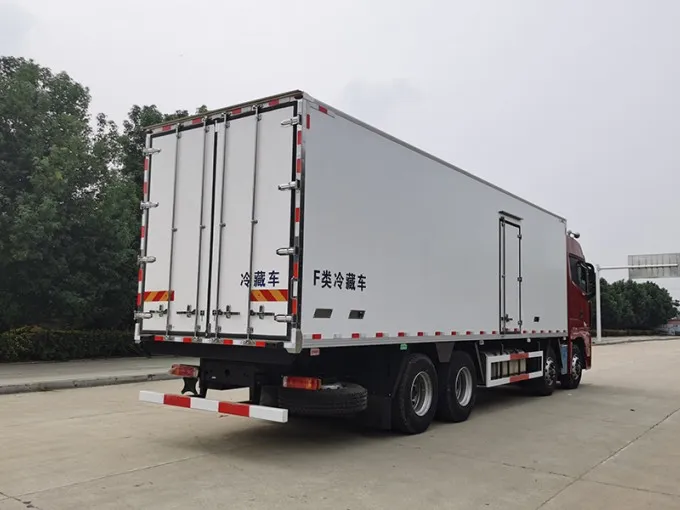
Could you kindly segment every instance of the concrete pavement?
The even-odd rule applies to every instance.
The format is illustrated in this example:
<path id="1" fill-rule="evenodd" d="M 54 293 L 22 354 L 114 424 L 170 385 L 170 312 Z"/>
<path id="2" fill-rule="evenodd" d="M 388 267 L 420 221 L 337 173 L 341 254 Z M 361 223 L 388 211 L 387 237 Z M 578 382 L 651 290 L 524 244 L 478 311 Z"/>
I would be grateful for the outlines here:
<path id="1" fill-rule="evenodd" d="M 663 341 L 594 347 L 594 369 L 585 373 L 583 384 L 576 391 L 558 391 L 551 397 L 533 398 L 509 389 L 486 392 L 467 423 L 436 424 L 423 435 L 407 436 L 360 430 L 346 423 L 334 421 L 295 420 L 283 425 L 183 409 L 149 405 L 136 401 L 139 389 L 178 392 L 179 382 L 169 381 L 29 394 L 0 396 L 0 440 L 3 446 L 0 467 L 0 510 L 95 508 L 99 510 L 204 508 L 352 510 L 451 509 L 553 510 L 579 508 L 680 510 L 680 342 Z M 239 400 L 238 392 L 210 392 L 214 398 Z"/>
<path id="2" fill-rule="evenodd" d="M 679 336 L 667 336 L 641 336 L 619 337 L 604 337 L 601 342 L 597 342 L 594 338 L 593 341 L 594 343 L 600 345 L 606 345 L 637 342 L 662 341 L 667 341 L 680 340 Z"/>
<path id="3" fill-rule="evenodd" d="M 172 379 L 167 373 L 172 363 L 198 363 L 197 359 L 189 358 L 154 357 L 150 358 L 125 358 L 102 360 L 85 360 L 65 362 L 8 363 L 0 364 L 0 394 L 20 393 L 84 387 L 102 386 L 117 384 Z"/>

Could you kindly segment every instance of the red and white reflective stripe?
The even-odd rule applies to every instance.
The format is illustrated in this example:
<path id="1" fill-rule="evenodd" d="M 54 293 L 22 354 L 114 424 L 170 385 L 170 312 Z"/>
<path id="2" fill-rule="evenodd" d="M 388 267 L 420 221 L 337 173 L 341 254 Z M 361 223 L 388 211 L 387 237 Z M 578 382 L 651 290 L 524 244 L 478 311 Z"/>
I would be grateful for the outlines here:
<path id="1" fill-rule="evenodd" d="M 224 401 L 220 401 L 180 395 L 166 394 L 142 390 L 139 394 L 139 401 L 158 404 L 230 415 L 253 418 L 280 423 L 286 423 L 288 420 L 288 410 L 278 408 Z"/>
<path id="2" fill-rule="evenodd" d="M 477 332 L 470 330 L 464 331 L 460 333 L 454 330 L 449 332 L 437 331 L 431 332 L 419 331 L 411 333 L 399 331 L 394 334 L 386 332 L 365 333 L 355 332 L 348 334 L 339 334 L 323 335 L 319 333 L 309 334 L 304 335 L 304 339 L 321 340 L 335 340 L 345 338 L 357 339 L 396 338 L 394 337 L 403 338 L 419 337 L 421 338 L 442 337 L 461 336 L 459 335 L 469 336 L 475 339 L 482 337 L 486 338 L 495 336 L 502 337 L 507 336 L 501 334 L 496 330 L 490 332 L 482 331 Z M 566 330 L 559 331 L 555 330 L 551 331 L 532 332 L 524 331 L 524 334 L 544 335 L 553 334 L 567 334 Z M 519 334 L 518 329 L 516 333 L 508 333 L 508 335 Z"/>
<path id="3" fill-rule="evenodd" d="M 263 348 L 267 346 L 267 342 L 263 341 L 251 341 L 236 339 L 220 339 L 216 342 L 214 338 L 172 336 L 156 335 L 152 338 L 156 342 L 194 343 L 205 343 L 215 345 L 217 344 L 242 346 Z"/>
<path id="4" fill-rule="evenodd" d="M 532 352 L 513 353 L 501 355 L 495 355 L 490 358 L 492 362 L 501 362 L 515 360 L 534 358 L 539 358 L 543 356 L 542 351 L 536 351 Z"/>
<path id="5" fill-rule="evenodd" d="M 292 257 L 292 277 L 290 281 L 289 298 L 289 306 L 290 314 L 298 317 L 299 291 L 300 256 L 296 252 Z M 301 122 L 295 125 L 295 163 L 294 178 L 299 182 L 302 178 L 303 164 L 302 160 L 303 146 L 303 125 Z M 293 237 L 295 241 L 295 245 L 298 245 L 301 234 L 301 223 L 303 218 L 301 190 L 301 186 L 297 186 L 294 192 L 294 201 L 295 207 L 293 221 Z M 285 346 L 287 348 L 295 347 L 295 339 L 297 335 L 297 328 L 291 328 L 290 339 Z M 304 104 L 303 100 L 298 100 L 297 105 L 297 109 L 298 115 L 302 115 Z"/>
<path id="6" fill-rule="evenodd" d="M 498 379 L 494 379 L 486 383 L 485 387 L 493 387 L 502 385 L 509 384 L 531 379 L 532 379 L 544 376 L 542 371 L 536 371 L 529 373 L 516 375 Z"/>
<path id="7" fill-rule="evenodd" d="M 318 104 L 320 105 L 316 105 L 317 108 L 320 113 L 327 115 L 331 117 L 335 117 L 335 115 L 330 111 L 329 111 L 328 107 Z"/>
<path id="8" fill-rule="evenodd" d="M 145 155 L 143 162 L 143 201 L 149 201 L 149 183 L 150 161 L 150 155 Z M 140 240 L 140 254 L 145 256 L 146 250 L 147 219 L 148 211 L 143 211 L 141 217 Z M 143 303 L 143 271 L 140 267 L 138 281 L 137 307 L 141 310 Z M 150 135 L 147 135 L 145 147 L 150 148 Z"/>
<path id="9" fill-rule="evenodd" d="M 295 97 L 291 96 L 277 98 L 271 99 L 264 102 L 252 103 L 247 105 L 225 108 L 211 112 L 209 116 L 192 117 L 187 119 L 182 119 L 182 122 L 172 122 L 168 124 L 157 127 L 152 130 L 152 134 L 169 132 L 179 128 L 193 126 L 221 118 L 225 113 L 231 117 L 247 113 L 252 112 L 255 106 L 262 108 L 271 108 L 297 100 Z"/>
<path id="10" fill-rule="evenodd" d="M 229 339 L 225 338 L 218 341 L 224 345 L 232 345 L 254 347 L 263 348 L 267 346 L 267 342 L 263 341 L 250 341 L 234 339 Z M 215 343 L 210 339 L 205 339 L 204 343 Z"/>

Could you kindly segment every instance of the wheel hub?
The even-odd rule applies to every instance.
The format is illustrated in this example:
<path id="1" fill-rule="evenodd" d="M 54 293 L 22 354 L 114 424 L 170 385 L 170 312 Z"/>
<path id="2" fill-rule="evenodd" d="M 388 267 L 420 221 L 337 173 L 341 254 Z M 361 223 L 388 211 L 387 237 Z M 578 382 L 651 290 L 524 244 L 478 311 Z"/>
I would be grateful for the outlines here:
<path id="1" fill-rule="evenodd" d="M 574 355 L 572 359 L 572 368 L 571 372 L 572 378 L 575 381 L 579 380 L 581 376 L 582 372 L 582 367 L 580 358 L 578 355 Z"/>
<path id="2" fill-rule="evenodd" d="M 463 367 L 457 372 L 454 386 L 456 399 L 459 405 L 463 407 L 468 405 L 472 396 L 472 375 L 468 367 Z"/>
<path id="3" fill-rule="evenodd" d="M 544 376 L 547 384 L 552 385 L 556 379 L 557 374 L 555 361 L 551 358 L 547 358 L 545 364 L 545 371 Z"/>
<path id="4" fill-rule="evenodd" d="M 433 384 L 429 374 L 421 370 L 414 378 L 411 386 L 410 395 L 412 407 L 416 415 L 423 416 L 428 412 L 432 405 L 433 395 Z"/>

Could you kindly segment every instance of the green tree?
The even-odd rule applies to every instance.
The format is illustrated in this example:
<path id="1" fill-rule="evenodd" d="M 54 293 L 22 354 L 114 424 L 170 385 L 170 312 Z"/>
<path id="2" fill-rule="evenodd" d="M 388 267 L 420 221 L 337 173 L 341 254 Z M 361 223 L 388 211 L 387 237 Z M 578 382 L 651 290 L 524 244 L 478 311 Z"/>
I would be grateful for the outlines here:
<path id="1" fill-rule="evenodd" d="M 119 138 L 122 149 L 122 170 L 124 174 L 132 178 L 137 185 L 141 195 L 143 175 L 143 163 L 144 157 L 143 152 L 146 142 L 146 127 L 183 118 L 189 115 L 188 110 L 180 110 L 167 114 L 160 111 L 156 105 L 135 105 L 128 111 L 128 117 L 123 123 L 123 131 Z M 209 109 L 204 105 L 196 109 L 196 113 L 206 113 Z"/>
<path id="2" fill-rule="evenodd" d="M 136 200 L 134 188 L 122 175 L 120 157 L 122 153 L 116 126 L 103 116 L 98 116 L 95 129 L 91 128 L 88 112 L 90 98 L 88 90 L 64 73 L 55 74 L 31 61 L 19 58 L 3 57 L 0 61 L 0 171 L 0 311 L 0 329 L 29 324 L 65 327 L 113 327 L 123 325 L 122 304 L 129 296 L 122 288 L 120 271 L 128 266 L 134 258 L 130 248 L 131 222 L 126 204 Z"/>
<path id="3" fill-rule="evenodd" d="M 652 282 L 639 283 L 634 281 L 617 281 L 610 284 L 602 278 L 601 283 L 602 323 L 604 329 L 633 330 L 653 330 L 664 324 L 670 319 L 676 317 L 678 313 L 678 304 L 665 289 Z"/>

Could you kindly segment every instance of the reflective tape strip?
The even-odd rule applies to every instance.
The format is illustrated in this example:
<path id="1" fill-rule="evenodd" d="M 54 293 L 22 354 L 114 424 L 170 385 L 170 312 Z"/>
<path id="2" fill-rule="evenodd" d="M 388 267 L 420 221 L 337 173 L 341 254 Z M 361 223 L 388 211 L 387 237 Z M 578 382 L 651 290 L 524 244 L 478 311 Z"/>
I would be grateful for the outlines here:
<path id="1" fill-rule="evenodd" d="M 543 371 L 537 371 L 531 373 L 518 375 L 507 377 L 500 379 L 495 379 L 490 382 L 486 384 L 486 387 L 493 387 L 517 382 L 530 379 L 538 378 L 543 376 Z"/>
<path id="2" fill-rule="evenodd" d="M 176 122 L 160 126 L 154 127 L 151 133 L 167 133 L 179 129 L 198 125 L 204 122 L 210 123 L 222 117 L 225 113 L 230 117 L 236 116 L 252 112 L 255 106 L 262 108 L 269 108 L 294 102 L 299 99 L 293 96 L 285 96 L 279 98 L 271 99 L 264 102 L 252 103 L 251 104 L 237 107 L 229 107 L 214 111 L 206 117 L 203 113 L 200 117 L 189 118 L 178 123 Z"/>
<path id="3" fill-rule="evenodd" d="M 515 353 L 499 355 L 490 356 L 491 361 L 495 363 L 498 362 L 502 362 L 514 360 L 533 358 L 537 358 L 542 357 L 542 351 L 532 351 L 534 352 Z"/>
<path id="4" fill-rule="evenodd" d="M 174 301 L 174 291 L 170 292 L 166 291 L 145 291 L 143 301 L 146 302 L 161 302 Z"/>
<path id="5" fill-rule="evenodd" d="M 460 333 L 456 331 L 445 332 L 441 331 L 435 331 L 431 332 L 423 331 L 419 331 L 412 333 L 401 331 L 391 334 L 387 332 L 365 333 L 355 332 L 348 335 L 339 333 L 323 335 L 321 334 L 307 334 L 303 335 L 305 339 L 322 340 L 334 340 L 351 338 L 352 339 L 385 339 L 410 337 L 418 337 L 427 339 L 437 337 L 454 337 L 462 335 L 468 336 L 475 340 L 493 336 L 501 337 L 501 335 L 497 330 L 489 331 L 482 331 L 476 332 L 469 330 Z M 525 331 L 525 334 L 537 336 L 542 335 L 566 333 L 567 332 L 556 331 L 552 332 L 548 331 Z M 293 298 L 293 313 L 297 313 L 297 301 Z M 527 356 L 518 353 L 519 357 L 511 359 L 521 359 Z"/>
<path id="6" fill-rule="evenodd" d="M 288 420 L 288 410 L 279 408 L 247 404 L 225 401 L 219 401 L 179 395 L 166 394 L 142 390 L 139 394 L 139 400 L 143 402 L 184 408 L 252 418 L 281 423 L 286 423 Z"/>
<path id="7" fill-rule="evenodd" d="M 256 302 L 275 302 L 288 301 L 288 289 L 264 289 L 260 290 L 255 290 L 251 291 L 250 300 Z"/>

